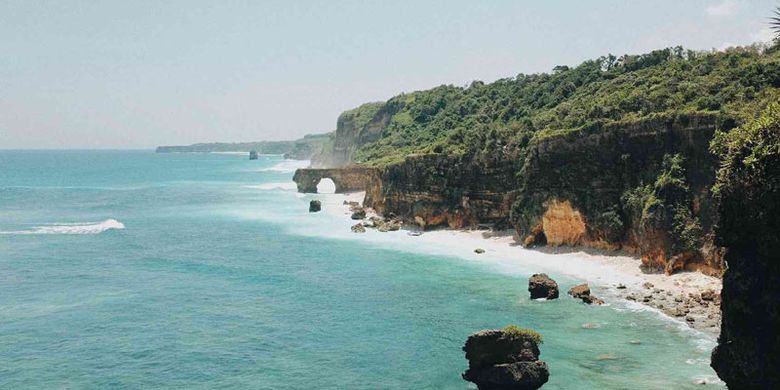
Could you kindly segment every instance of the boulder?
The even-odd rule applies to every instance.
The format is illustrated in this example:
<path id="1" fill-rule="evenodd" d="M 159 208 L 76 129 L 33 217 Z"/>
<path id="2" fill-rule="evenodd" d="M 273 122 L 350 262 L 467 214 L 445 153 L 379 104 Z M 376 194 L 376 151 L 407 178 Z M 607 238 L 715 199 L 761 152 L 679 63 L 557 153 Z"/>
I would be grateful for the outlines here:
<path id="1" fill-rule="evenodd" d="M 317 212 L 321 211 L 321 202 L 318 200 L 311 200 L 310 203 L 309 208 L 309 212 Z"/>
<path id="2" fill-rule="evenodd" d="M 559 289 L 557 283 L 547 275 L 542 273 L 543 274 L 535 274 L 530 277 L 528 283 L 528 289 L 531 299 L 545 298 L 548 299 L 555 299 L 559 297 Z"/>
<path id="3" fill-rule="evenodd" d="M 590 294 L 590 289 L 588 284 L 586 283 L 582 283 L 584 284 L 577 285 L 571 288 L 568 292 L 569 295 L 575 298 L 580 298 L 584 296 L 589 296 Z"/>
<path id="4" fill-rule="evenodd" d="M 353 212 L 351 216 L 351 219 L 356 220 L 360 220 L 365 218 L 366 216 L 366 212 L 364 208 L 358 206 L 356 207 L 350 207 Z"/>
<path id="5" fill-rule="evenodd" d="M 592 295 L 589 287 L 587 283 L 585 283 L 572 287 L 568 292 L 569 295 L 575 298 L 581 299 L 584 303 L 589 304 L 593 304 L 600 305 L 606 303 L 601 299 Z"/>
<path id="6" fill-rule="evenodd" d="M 521 333 L 504 330 L 484 330 L 470 335 L 463 349 L 469 362 L 469 368 L 462 375 L 463 379 L 475 383 L 480 390 L 506 389 L 537 389 L 547 382 L 549 375 L 549 370 L 546 363 L 538 359 L 540 352 L 538 346 L 540 340 L 527 333 Z"/>
<path id="7" fill-rule="evenodd" d="M 481 254 L 485 253 L 485 250 L 481 248 L 476 248 L 475 250 L 474 248 L 474 253 L 479 254 Z"/>
<path id="8" fill-rule="evenodd" d="M 356 224 L 351 227 L 351 231 L 354 233 L 365 233 L 366 231 L 366 230 L 362 223 L 357 223 L 359 224 Z"/>

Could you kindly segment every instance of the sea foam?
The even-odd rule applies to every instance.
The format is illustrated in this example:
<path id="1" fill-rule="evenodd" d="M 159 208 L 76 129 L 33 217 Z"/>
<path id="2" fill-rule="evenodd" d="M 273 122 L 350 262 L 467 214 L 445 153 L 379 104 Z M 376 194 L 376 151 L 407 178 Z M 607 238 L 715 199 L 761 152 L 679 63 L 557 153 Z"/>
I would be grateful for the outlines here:
<path id="1" fill-rule="evenodd" d="M 275 166 L 259 169 L 257 171 L 264 172 L 273 172 L 290 173 L 295 172 L 296 169 L 309 167 L 307 166 L 311 165 L 309 160 L 284 160 L 274 165 Z"/>
<path id="2" fill-rule="evenodd" d="M 277 183 L 266 183 L 255 185 L 249 185 L 243 187 L 245 188 L 263 190 L 296 190 L 297 188 L 296 183 L 292 182 L 279 182 Z"/>
<path id="3" fill-rule="evenodd" d="M 103 221 L 97 222 L 67 223 L 53 223 L 35 227 L 29 230 L 13 231 L 8 231 L 0 232 L 0 234 L 62 234 L 77 235 L 98 234 L 111 229 L 125 229 L 124 224 L 114 219 L 108 219 Z"/>

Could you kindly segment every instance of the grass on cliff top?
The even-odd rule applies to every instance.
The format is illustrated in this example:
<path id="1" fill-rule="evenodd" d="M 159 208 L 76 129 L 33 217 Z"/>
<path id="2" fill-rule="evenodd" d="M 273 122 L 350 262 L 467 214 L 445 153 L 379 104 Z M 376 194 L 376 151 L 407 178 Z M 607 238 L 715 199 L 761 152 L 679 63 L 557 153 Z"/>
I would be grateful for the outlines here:
<path id="1" fill-rule="evenodd" d="M 543 338 L 541 334 L 531 329 L 523 328 L 513 325 L 506 325 L 502 330 L 507 337 L 515 339 L 524 338 L 529 339 L 539 345 L 543 344 Z"/>

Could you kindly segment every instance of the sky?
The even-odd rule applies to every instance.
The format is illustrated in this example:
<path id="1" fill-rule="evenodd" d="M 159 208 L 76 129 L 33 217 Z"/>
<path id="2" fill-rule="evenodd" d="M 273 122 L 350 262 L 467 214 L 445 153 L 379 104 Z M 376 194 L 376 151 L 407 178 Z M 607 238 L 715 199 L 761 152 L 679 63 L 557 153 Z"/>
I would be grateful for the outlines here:
<path id="1" fill-rule="evenodd" d="M 387 100 L 394 95 L 444 84 L 465 85 L 474 80 L 490 81 L 523 73 L 549 72 L 556 65 L 572 65 L 607 54 L 636 54 L 676 45 L 701 51 L 770 40 L 767 19 L 780 2 L 773 0 L 637 0 L 439 1 L 291 1 L 68 1 L 0 0 L 0 149 L 105 148 L 152 148 L 158 145 L 293 139 L 306 134 L 334 130 L 339 113 L 366 102 Z"/>

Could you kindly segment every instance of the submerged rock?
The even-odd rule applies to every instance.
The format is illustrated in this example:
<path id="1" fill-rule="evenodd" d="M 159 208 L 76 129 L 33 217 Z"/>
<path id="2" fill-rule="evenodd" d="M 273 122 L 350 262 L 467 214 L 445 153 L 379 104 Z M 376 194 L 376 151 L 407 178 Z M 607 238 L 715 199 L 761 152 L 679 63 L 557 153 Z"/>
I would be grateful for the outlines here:
<path id="1" fill-rule="evenodd" d="M 254 150 L 253 150 L 249 152 L 249 159 L 252 160 L 257 160 L 258 158 L 258 153 Z"/>
<path id="2" fill-rule="evenodd" d="M 538 389 L 549 380 L 549 370 L 546 363 L 538 359 L 540 352 L 538 347 L 541 340 L 540 336 L 534 332 L 520 329 L 515 327 L 508 327 L 503 330 L 484 330 L 470 335 L 463 349 L 469 362 L 469 368 L 462 375 L 463 379 L 475 383 L 480 390 L 513 390 Z"/>
<path id="3" fill-rule="evenodd" d="M 321 211 L 321 202 L 318 200 L 311 200 L 310 203 L 309 208 L 309 212 L 317 212 Z"/>
<path id="4" fill-rule="evenodd" d="M 528 289 L 531 299 L 545 298 L 548 299 L 555 299 L 559 297 L 559 289 L 557 283 L 546 274 L 542 273 L 543 274 L 535 274 L 530 277 Z"/>

